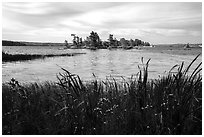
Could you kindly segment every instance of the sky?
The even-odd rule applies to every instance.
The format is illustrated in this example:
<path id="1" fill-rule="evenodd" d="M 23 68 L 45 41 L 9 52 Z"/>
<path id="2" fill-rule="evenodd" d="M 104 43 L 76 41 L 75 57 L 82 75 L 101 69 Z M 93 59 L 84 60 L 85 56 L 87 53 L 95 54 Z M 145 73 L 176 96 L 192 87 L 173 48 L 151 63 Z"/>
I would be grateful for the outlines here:
<path id="1" fill-rule="evenodd" d="M 67 42 L 72 42 L 72 38 L 71 34 L 75 34 L 84 39 L 89 36 L 91 31 L 97 32 L 102 40 L 107 40 L 110 33 L 113 34 L 114 38 L 118 39 L 122 38 L 131 39 L 139 39 L 155 44 L 185 43 L 202 43 L 202 2 L 190 2 L 186 3 L 182 2 L 164 2 L 166 3 L 156 2 L 151 3 L 147 2 L 143 3 L 139 2 L 78 2 L 27 2 L 2 2 L 2 39 L 5 40 L 26 41 L 47 42 L 64 42 L 66 38 Z"/>

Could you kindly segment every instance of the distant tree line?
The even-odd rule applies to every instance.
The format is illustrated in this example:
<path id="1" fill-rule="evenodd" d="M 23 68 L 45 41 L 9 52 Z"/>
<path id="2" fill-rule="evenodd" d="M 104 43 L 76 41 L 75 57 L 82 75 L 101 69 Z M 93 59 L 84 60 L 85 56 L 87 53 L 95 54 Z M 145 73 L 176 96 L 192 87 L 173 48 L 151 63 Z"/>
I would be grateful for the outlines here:
<path id="1" fill-rule="evenodd" d="M 21 42 L 17 42 L 11 41 L 2 40 L 2 46 L 26 46 L 26 44 Z"/>
<path id="2" fill-rule="evenodd" d="M 30 42 L 20 41 L 22 42 L 16 41 L 2 40 L 2 46 L 62 46 L 65 44 L 63 43 L 51 43 L 37 42 Z"/>

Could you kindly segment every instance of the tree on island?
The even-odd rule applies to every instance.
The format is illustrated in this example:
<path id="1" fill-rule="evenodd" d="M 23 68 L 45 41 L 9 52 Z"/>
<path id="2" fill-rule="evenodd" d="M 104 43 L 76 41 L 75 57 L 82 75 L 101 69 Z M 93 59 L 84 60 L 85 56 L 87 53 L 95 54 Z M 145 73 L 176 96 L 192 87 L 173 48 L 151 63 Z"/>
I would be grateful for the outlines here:
<path id="1" fill-rule="evenodd" d="M 72 37 L 73 35 L 73 46 L 77 48 L 79 48 L 83 46 L 84 44 L 82 38 L 81 38 L 75 34 L 71 34 Z"/>
<path id="2" fill-rule="evenodd" d="M 113 34 L 109 34 L 108 43 L 109 41 L 108 47 L 118 47 L 119 45 L 119 41 L 115 38 L 113 38 Z"/>
<path id="3" fill-rule="evenodd" d="M 132 47 L 136 46 L 135 41 L 131 39 L 130 39 L 129 43 L 130 41 L 130 46 Z"/>
<path id="4" fill-rule="evenodd" d="M 98 36 L 97 32 L 92 31 L 90 34 L 89 38 L 90 40 L 90 45 L 91 47 L 95 47 L 99 48 L 101 45 L 101 41 L 99 35 Z"/>
<path id="5" fill-rule="evenodd" d="M 129 45 L 127 40 L 124 39 L 126 38 L 121 38 L 120 41 L 120 45 L 123 47 L 127 47 Z"/>
<path id="6" fill-rule="evenodd" d="M 114 46 L 114 42 L 113 35 L 111 34 L 109 34 L 109 40 L 108 38 L 109 44 L 109 46 Z"/>
<path id="7" fill-rule="evenodd" d="M 149 42 L 145 42 L 144 45 L 145 46 L 150 46 L 150 43 Z"/>
<path id="8" fill-rule="evenodd" d="M 73 45 L 76 46 L 77 45 L 76 38 L 76 34 L 71 34 L 72 37 L 73 35 Z"/>
<path id="9" fill-rule="evenodd" d="M 115 37 L 114 42 L 114 46 L 117 47 L 121 44 L 120 43 Z"/>
<path id="10" fill-rule="evenodd" d="M 115 37 L 114 39 L 113 34 L 109 34 L 109 38 L 107 40 L 109 41 L 104 41 L 102 42 L 97 32 L 92 31 L 88 37 L 83 41 L 81 37 L 80 39 L 76 34 L 71 34 L 72 37 L 73 35 L 73 46 L 76 46 L 78 48 L 82 47 L 86 46 L 84 47 L 97 48 L 106 48 L 110 47 L 113 48 L 122 47 L 126 47 L 130 48 L 128 47 L 143 46 L 150 46 L 150 43 L 148 42 L 143 41 L 139 39 L 132 40 L 134 39 L 126 40 L 125 38 L 121 38 L 119 42 Z"/>
<path id="11" fill-rule="evenodd" d="M 68 42 L 69 41 L 65 40 L 65 46 L 68 47 Z"/>

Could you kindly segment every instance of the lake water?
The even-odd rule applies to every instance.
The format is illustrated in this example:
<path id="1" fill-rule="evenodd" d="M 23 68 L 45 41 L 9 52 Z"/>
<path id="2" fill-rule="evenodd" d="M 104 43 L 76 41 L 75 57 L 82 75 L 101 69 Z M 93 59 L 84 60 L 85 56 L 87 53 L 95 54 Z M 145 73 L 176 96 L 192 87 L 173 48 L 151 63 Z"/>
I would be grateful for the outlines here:
<path id="1" fill-rule="evenodd" d="M 139 72 L 138 65 L 142 66 L 141 65 L 141 58 L 143 57 L 145 62 L 149 59 L 151 59 L 149 66 L 149 79 L 153 79 L 166 74 L 175 64 L 181 64 L 182 61 L 184 61 L 186 66 L 200 53 L 202 53 L 202 48 L 193 48 L 190 50 L 184 50 L 183 48 L 162 46 L 158 47 L 150 48 L 151 47 L 146 48 L 126 50 L 118 49 L 111 50 L 103 49 L 93 51 L 86 49 L 73 49 L 59 50 L 59 47 L 55 46 L 47 46 L 43 47 L 31 46 L 22 47 L 12 46 L 3 46 L 2 49 L 7 52 L 13 54 L 17 53 L 36 54 L 47 54 L 76 53 L 87 53 L 83 54 L 69 57 L 56 57 L 26 61 L 10 62 L 2 62 L 2 81 L 6 82 L 13 78 L 17 80 L 22 83 L 29 82 L 57 81 L 56 75 L 60 72 L 64 72 L 59 68 L 62 67 L 73 73 L 78 74 L 84 81 L 94 79 L 93 72 L 97 78 L 104 80 L 111 75 L 117 79 L 121 79 L 121 76 L 128 79 L 131 75 L 135 75 Z M 196 62 L 192 67 L 191 70 L 195 69 L 196 67 L 202 60 L 201 55 Z"/>

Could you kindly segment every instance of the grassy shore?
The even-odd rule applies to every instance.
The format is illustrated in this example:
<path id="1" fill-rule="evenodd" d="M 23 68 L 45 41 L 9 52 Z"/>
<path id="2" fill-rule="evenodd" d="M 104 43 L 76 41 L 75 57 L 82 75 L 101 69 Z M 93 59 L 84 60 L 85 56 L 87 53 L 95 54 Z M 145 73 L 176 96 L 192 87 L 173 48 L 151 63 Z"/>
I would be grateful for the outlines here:
<path id="1" fill-rule="evenodd" d="M 2 88 L 2 130 L 3 134 L 45 134 L 49 135 L 58 134 L 81 134 L 85 135 L 98 134 L 114 134 L 112 135 L 123 134 L 151 134 L 155 135 L 160 134 L 170 135 L 193 134 L 202 134 L 202 89 L 201 62 L 192 73 L 187 75 L 188 70 L 198 57 L 198 55 L 185 69 L 183 63 L 179 66 L 172 67 L 177 70 L 177 73 L 169 73 L 169 75 L 156 80 L 148 80 L 148 65 L 149 59 L 139 73 L 137 78 L 132 78 L 130 81 L 118 82 L 114 80 L 100 81 L 96 80 L 86 83 L 82 82 L 79 76 L 72 74 L 68 71 L 62 68 L 63 73 L 59 73 L 57 83 L 52 82 L 23 84 L 19 84 L 19 82 L 13 79 L 8 83 L 3 83 Z"/>
<path id="2" fill-rule="evenodd" d="M 58 54 L 48 54 L 44 55 L 38 54 L 13 54 L 15 55 L 6 53 L 3 51 L 2 52 L 2 60 L 3 62 L 18 61 L 30 60 L 37 59 L 43 59 L 47 57 L 51 57 L 64 56 L 74 56 L 80 54 L 86 54 L 84 53 L 74 53 Z"/>

